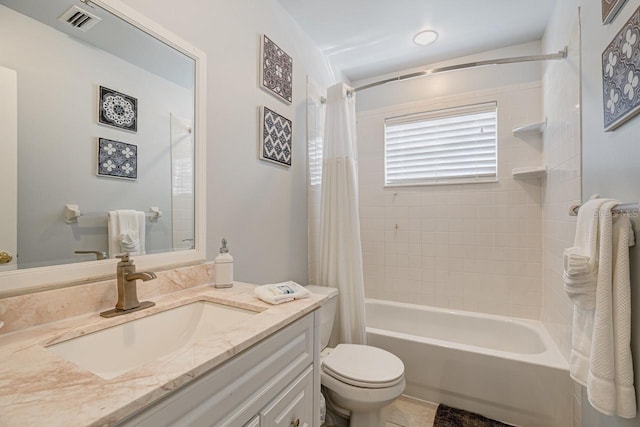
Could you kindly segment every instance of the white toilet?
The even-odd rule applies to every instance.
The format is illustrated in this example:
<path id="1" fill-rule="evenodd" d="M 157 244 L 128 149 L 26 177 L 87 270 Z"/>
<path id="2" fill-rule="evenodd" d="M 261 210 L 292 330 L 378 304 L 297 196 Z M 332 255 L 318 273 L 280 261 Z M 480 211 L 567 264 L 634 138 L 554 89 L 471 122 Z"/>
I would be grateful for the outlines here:
<path id="1" fill-rule="evenodd" d="M 350 419 L 350 427 L 384 427 L 386 423 L 382 414 L 382 409 L 401 395 L 405 388 L 404 365 L 398 357 L 384 350 L 372 346 L 349 344 L 340 344 L 333 349 L 328 347 L 336 311 L 338 293 L 337 289 L 318 286 L 306 286 L 313 293 L 327 295 L 331 298 L 320 307 L 321 329 L 321 382 L 328 394 L 327 399 L 339 414 Z"/>

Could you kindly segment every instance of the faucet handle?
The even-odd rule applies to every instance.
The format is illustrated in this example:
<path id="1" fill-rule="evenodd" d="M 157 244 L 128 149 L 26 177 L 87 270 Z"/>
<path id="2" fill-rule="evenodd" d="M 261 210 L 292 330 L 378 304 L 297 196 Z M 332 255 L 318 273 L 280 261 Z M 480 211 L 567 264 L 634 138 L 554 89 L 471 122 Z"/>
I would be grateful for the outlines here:
<path id="1" fill-rule="evenodd" d="M 134 260 L 130 259 L 129 254 L 124 254 L 120 255 L 117 255 L 116 258 L 118 258 L 122 261 L 119 261 L 123 263 L 128 263 L 133 261 Z"/>

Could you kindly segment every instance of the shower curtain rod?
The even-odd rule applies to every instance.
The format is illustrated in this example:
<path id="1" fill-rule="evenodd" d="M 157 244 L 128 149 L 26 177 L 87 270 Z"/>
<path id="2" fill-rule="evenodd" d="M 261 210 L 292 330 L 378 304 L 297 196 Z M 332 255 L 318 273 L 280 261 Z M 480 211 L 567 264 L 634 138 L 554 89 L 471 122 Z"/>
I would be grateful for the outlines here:
<path id="1" fill-rule="evenodd" d="M 484 66 L 527 62 L 553 60 L 566 59 L 567 55 L 567 46 L 563 49 L 556 53 L 505 58 L 473 62 L 436 68 L 417 72 L 386 79 L 357 87 L 349 91 L 350 94 L 382 85 L 393 82 L 411 79 L 423 76 L 432 75 L 450 71 Z"/>

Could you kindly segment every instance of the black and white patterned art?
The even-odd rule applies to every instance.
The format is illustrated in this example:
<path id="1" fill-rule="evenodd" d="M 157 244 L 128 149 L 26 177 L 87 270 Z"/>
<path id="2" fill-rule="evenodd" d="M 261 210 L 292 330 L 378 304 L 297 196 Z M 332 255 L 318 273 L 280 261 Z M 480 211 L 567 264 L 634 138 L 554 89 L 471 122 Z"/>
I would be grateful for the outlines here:
<path id="1" fill-rule="evenodd" d="M 107 139 L 99 138 L 98 143 L 98 152 L 97 175 L 102 176 L 121 178 L 135 180 L 137 179 L 137 146 L 135 145 Z"/>
<path id="2" fill-rule="evenodd" d="M 261 117 L 260 158 L 264 160 L 275 162 L 282 165 L 291 166 L 292 142 L 292 121 L 282 116 L 266 107 L 260 107 L 260 113 Z"/>
<path id="3" fill-rule="evenodd" d="M 100 86 L 99 107 L 99 123 L 106 125 L 133 132 L 137 132 L 137 99 L 105 87 Z"/>
<path id="4" fill-rule="evenodd" d="M 260 83 L 261 87 L 274 94 L 280 99 L 290 104 L 292 103 L 292 76 L 293 62 L 292 58 L 265 35 L 261 36 L 261 68 Z"/>
<path id="5" fill-rule="evenodd" d="M 639 7 L 618 33 L 602 54 L 603 92 L 604 126 L 606 131 L 613 130 L 637 114 L 640 110 L 640 9 Z"/>

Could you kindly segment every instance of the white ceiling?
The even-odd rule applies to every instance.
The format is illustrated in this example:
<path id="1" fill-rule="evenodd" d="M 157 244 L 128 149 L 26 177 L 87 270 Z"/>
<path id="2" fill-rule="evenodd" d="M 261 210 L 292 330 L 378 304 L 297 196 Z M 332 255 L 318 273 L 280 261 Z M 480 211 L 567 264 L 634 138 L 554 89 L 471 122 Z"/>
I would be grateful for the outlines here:
<path id="1" fill-rule="evenodd" d="M 278 0 L 328 57 L 333 67 L 342 70 L 346 77 L 354 81 L 453 58 L 540 39 L 543 34 L 557 0 L 289 0 Z M 425 47 L 416 46 L 412 40 L 415 33 L 426 28 L 439 32 L 439 39 L 432 45 Z"/>

